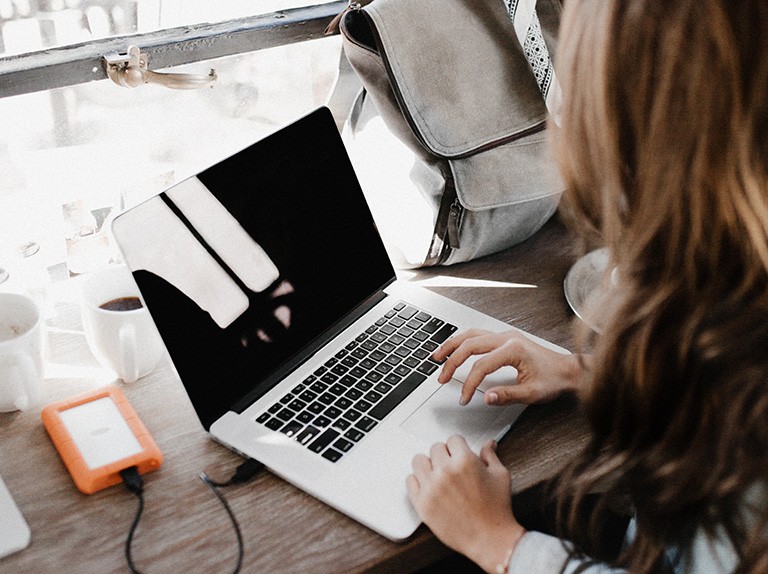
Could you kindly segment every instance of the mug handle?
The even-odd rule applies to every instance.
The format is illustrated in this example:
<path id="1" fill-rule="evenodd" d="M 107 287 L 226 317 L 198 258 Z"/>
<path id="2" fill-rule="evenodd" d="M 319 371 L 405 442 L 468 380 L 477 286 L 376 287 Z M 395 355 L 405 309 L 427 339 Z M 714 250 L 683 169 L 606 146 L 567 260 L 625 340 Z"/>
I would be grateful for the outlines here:
<path id="1" fill-rule="evenodd" d="M 137 342 L 136 329 L 133 324 L 126 324 L 121 327 L 119 333 L 119 353 L 121 364 L 120 375 L 124 382 L 128 383 L 132 383 L 138 380 L 139 376 L 137 357 Z"/>
<path id="2" fill-rule="evenodd" d="M 15 364 L 10 377 L 11 389 L 13 396 L 12 403 L 15 408 L 23 411 L 29 409 L 35 402 L 36 397 L 30 397 L 29 389 L 37 382 L 37 370 L 32 359 L 27 355 L 19 352 L 13 354 Z"/>

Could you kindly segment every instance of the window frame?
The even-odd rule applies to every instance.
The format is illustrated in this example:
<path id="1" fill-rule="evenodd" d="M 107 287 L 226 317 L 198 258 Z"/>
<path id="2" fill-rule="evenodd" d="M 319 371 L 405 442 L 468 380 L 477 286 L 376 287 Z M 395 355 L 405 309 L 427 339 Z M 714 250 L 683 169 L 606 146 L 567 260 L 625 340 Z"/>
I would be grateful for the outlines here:
<path id="1" fill-rule="evenodd" d="M 148 57 L 149 69 L 156 70 L 315 39 L 338 33 L 327 29 L 332 20 L 348 6 L 348 1 L 339 0 L 331 3 L 290 9 L 217 23 L 178 27 L 148 33 L 118 36 L 49 49 L 38 52 L 8 56 L 0 59 L 0 98 L 70 86 L 108 78 L 102 56 L 114 52 L 125 53 L 130 45 L 138 46 Z"/>

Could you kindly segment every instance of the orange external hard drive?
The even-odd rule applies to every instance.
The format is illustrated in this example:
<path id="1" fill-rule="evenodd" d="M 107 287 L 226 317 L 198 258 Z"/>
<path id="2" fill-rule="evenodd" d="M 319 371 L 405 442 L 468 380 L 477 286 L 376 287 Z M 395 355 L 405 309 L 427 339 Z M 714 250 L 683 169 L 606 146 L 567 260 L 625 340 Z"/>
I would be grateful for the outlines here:
<path id="1" fill-rule="evenodd" d="M 110 386 L 101 389 L 72 397 L 46 406 L 42 409 L 41 417 L 45 427 L 78 489 L 85 494 L 90 494 L 121 482 L 120 471 L 135 466 L 141 475 L 156 469 L 162 464 L 162 454 L 122 391 L 118 387 Z"/>

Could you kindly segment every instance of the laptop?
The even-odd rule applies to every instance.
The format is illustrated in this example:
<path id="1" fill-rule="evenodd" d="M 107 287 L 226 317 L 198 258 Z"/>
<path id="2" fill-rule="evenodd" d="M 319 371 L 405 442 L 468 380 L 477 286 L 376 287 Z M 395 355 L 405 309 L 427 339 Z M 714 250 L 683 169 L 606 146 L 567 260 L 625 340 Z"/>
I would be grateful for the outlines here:
<path id="1" fill-rule="evenodd" d="M 113 222 L 113 231 L 199 419 L 212 438 L 236 452 L 263 462 L 270 471 L 392 541 L 407 539 L 421 523 L 408 498 L 405 483 L 413 457 L 453 434 L 462 434 L 476 451 L 489 439 L 500 439 L 523 410 L 523 406 L 488 407 L 479 396 L 488 385 L 515 382 L 515 369 L 507 367 L 488 378 L 467 406 L 459 406 L 459 393 L 468 365 L 446 386 L 436 383 L 440 366 L 431 359 L 432 351 L 453 333 L 472 327 L 501 331 L 511 326 L 397 277 L 330 111 L 322 107 L 143 203 L 120 214 Z M 552 349 L 565 351 L 536 338 Z"/>
<path id="2" fill-rule="evenodd" d="M 0 477 L 0 558 L 4 557 L 27 547 L 31 540 L 31 532 L 28 525 L 1 476 Z"/>

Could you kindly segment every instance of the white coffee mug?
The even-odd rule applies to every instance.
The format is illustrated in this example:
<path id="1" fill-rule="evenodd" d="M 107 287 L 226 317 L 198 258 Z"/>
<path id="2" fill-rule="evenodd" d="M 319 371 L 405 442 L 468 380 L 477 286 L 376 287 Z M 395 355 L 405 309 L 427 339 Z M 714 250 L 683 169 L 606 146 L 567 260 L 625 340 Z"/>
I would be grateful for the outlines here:
<path id="1" fill-rule="evenodd" d="M 164 352 L 164 345 L 130 271 L 126 266 L 113 266 L 92 273 L 82 284 L 81 314 L 87 341 L 95 357 L 104 365 L 115 371 L 120 379 L 127 383 L 133 382 L 150 373 L 158 364 Z"/>
<path id="2" fill-rule="evenodd" d="M 40 403 L 43 374 L 42 337 L 42 326 L 43 320 L 39 309 L 33 300 L 26 296 L 13 293 L 0 293 L 0 412 L 8 412 L 31 409 Z"/>

